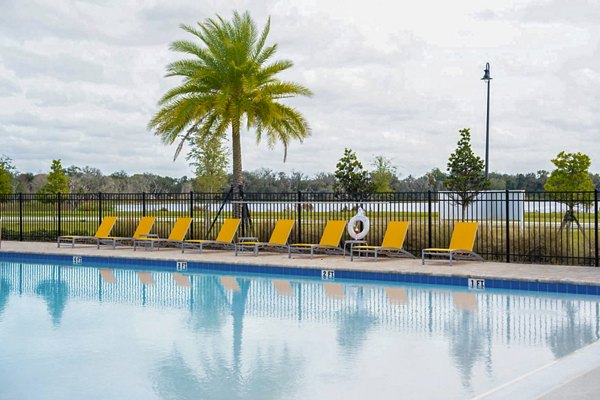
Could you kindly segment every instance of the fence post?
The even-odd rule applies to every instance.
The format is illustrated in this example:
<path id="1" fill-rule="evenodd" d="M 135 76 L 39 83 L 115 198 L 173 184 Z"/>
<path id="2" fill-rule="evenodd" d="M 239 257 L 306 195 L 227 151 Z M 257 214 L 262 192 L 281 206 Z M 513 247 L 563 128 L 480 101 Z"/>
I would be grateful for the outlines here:
<path id="1" fill-rule="evenodd" d="M 193 196 L 194 192 L 192 191 L 190 191 L 189 196 L 190 196 L 189 201 L 189 217 L 190 217 L 192 221 L 190 229 L 191 231 L 191 237 L 193 240 L 194 236 L 194 231 L 193 216 L 194 218 L 193 209 Z"/>
<path id="2" fill-rule="evenodd" d="M 142 192 L 142 216 L 146 216 L 146 192 Z"/>
<path id="3" fill-rule="evenodd" d="M 432 194 L 431 190 L 428 190 L 428 241 L 427 248 L 431 248 L 433 247 L 432 242 Z"/>
<path id="4" fill-rule="evenodd" d="M 100 225 L 102 222 L 102 192 L 98 192 L 98 224 Z"/>
<path id="5" fill-rule="evenodd" d="M 598 218 L 598 191 L 597 187 L 594 191 L 594 219 L 595 241 L 595 266 L 598 267 L 599 265 L 599 240 L 598 235 L 599 231 Z"/>
<path id="6" fill-rule="evenodd" d="M 302 194 L 300 190 L 298 190 L 297 195 L 297 199 L 298 203 L 297 208 L 297 243 L 303 243 L 302 238 Z"/>
<path id="7" fill-rule="evenodd" d="M 59 192 L 57 196 L 58 203 L 57 207 L 58 221 L 58 228 L 57 226 L 58 233 L 58 237 L 62 236 L 61 235 L 61 193 Z"/>
<path id="8" fill-rule="evenodd" d="M 23 195 L 22 193 L 23 192 L 19 193 L 19 241 L 23 241 Z"/>
<path id="9" fill-rule="evenodd" d="M 505 191 L 506 200 L 505 201 L 505 216 L 506 228 L 505 226 L 506 232 L 506 262 L 510 264 L 510 223 L 509 212 L 510 208 L 509 195 L 509 191 L 507 188 Z"/>

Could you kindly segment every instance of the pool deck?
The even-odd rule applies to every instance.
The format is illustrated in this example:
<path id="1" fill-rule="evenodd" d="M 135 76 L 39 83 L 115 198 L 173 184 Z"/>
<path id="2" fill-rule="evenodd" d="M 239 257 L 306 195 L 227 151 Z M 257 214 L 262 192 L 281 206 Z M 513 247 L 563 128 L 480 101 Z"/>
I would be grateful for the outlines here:
<path id="1" fill-rule="evenodd" d="M 600 268 L 575 266 L 526 264 L 470 261 L 455 261 L 451 266 L 447 261 L 429 261 L 423 266 L 420 259 L 378 257 L 377 262 L 370 258 L 355 259 L 352 263 L 349 256 L 333 255 L 316 255 L 312 258 L 305 255 L 294 255 L 290 260 L 286 254 L 262 252 L 257 256 L 246 253 L 235 257 L 233 250 L 206 250 L 202 252 L 186 250 L 183 254 L 179 248 L 164 248 L 152 251 L 141 249 L 133 251 L 131 247 L 123 246 L 115 248 L 104 246 L 97 250 L 96 245 L 77 244 L 74 248 L 69 245 L 62 245 L 59 249 L 56 243 L 46 242 L 32 242 L 2 241 L 0 252 L 71 255 L 187 261 L 213 263 L 257 265 L 266 266 L 323 269 L 341 269 L 345 270 L 407 274 L 418 274 L 438 276 L 466 277 L 554 283 L 565 283 L 600 286 Z"/>
<path id="2" fill-rule="evenodd" d="M 469 261 L 457 261 L 450 266 L 447 261 L 428 262 L 423 266 L 420 259 L 394 258 L 381 257 L 376 262 L 372 259 L 356 259 L 352 262 L 349 257 L 317 255 L 313 258 L 295 255 L 290 259 L 284 254 L 262 252 L 257 256 L 246 254 L 235 257 L 233 250 L 206 250 L 201 253 L 192 250 L 182 254 L 179 248 L 167 248 L 151 251 L 140 249 L 137 252 L 126 246 L 114 248 L 107 246 L 97 249 L 95 245 L 77 245 L 73 248 L 65 245 L 58 248 L 56 243 L 1 241 L 0 252 L 92 256 L 215 263 L 322 269 L 334 269 L 405 274 L 422 274 L 427 275 L 532 281 L 552 283 L 565 283 L 600 286 L 600 268 L 572 266 L 525 264 Z M 527 399 L 552 400 L 565 398 L 574 399 L 596 399 L 600 390 L 600 342 L 585 347 L 566 357 L 474 398 L 491 400 L 510 398 L 514 400 Z"/>

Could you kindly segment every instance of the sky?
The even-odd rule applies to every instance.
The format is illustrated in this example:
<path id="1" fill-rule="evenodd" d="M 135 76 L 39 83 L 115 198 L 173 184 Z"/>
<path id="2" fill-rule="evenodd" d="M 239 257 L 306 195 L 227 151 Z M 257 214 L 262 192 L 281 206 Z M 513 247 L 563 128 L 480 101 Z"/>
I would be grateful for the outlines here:
<path id="1" fill-rule="evenodd" d="M 147 172 L 176 177 L 194 174 L 184 155 L 173 161 L 176 145 L 165 145 L 146 127 L 162 94 L 179 83 L 178 78 L 165 77 L 166 65 L 183 56 L 168 50 L 171 41 L 194 38 L 179 28 L 180 24 L 194 24 L 219 15 L 229 20 L 234 10 L 249 11 L 260 30 L 271 19 L 270 43 L 279 45 L 274 59 L 290 59 L 295 65 L 279 77 L 297 82 L 313 90 L 314 96 L 286 101 L 305 115 L 313 134 L 302 143 L 292 142 L 284 164 L 282 147 L 256 143 L 254 131 L 243 131 L 242 149 L 244 170 L 263 168 L 287 172 L 298 171 L 310 176 L 319 172 L 333 172 L 346 147 L 353 149 L 368 170 L 378 155 L 390 159 L 401 177 L 418 176 L 434 168 L 445 170 L 450 153 L 455 150 L 461 128 L 471 128 L 473 150 L 483 158 L 485 153 L 486 83 L 481 80 L 486 62 L 491 64 L 489 166 L 490 172 L 521 173 L 554 169 L 551 160 L 561 151 L 585 153 L 592 158 L 591 172 L 600 172 L 600 1 L 594 0 L 475 0 L 396 2 L 380 0 L 295 0 L 291 1 L 153 0 L 0 0 L 0 155 L 10 157 L 19 172 L 47 173 L 53 159 L 61 159 L 63 166 L 92 166 L 107 174 L 122 170 L 130 174 Z"/>

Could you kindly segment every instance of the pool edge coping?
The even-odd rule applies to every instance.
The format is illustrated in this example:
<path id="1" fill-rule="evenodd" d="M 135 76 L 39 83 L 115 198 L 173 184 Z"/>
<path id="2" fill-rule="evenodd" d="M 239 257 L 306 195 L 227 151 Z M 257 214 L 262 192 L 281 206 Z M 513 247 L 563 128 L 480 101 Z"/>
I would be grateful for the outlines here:
<path id="1" fill-rule="evenodd" d="M 163 271 L 190 273 L 204 271 L 227 273 L 252 273 L 276 275 L 287 275 L 311 278 L 320 278 L 325 281 L 338 279 L 343 280 L 357 280 L 378 282 L 427 284 L 460 287 L 475 290 L 496 289 L 525 291 L 539 293 L 559 293 L 579 295 L 600 295 L 600 284 L 596 282 L 571 281 L 567 279 L 555 280 L 542 277 L 534 280 L 530 279 L 508 278 L 478 274 L 463 273 L 455 270 L 448 274 L 440 274 L 434 271 L 430 273 L 421 271 L 415 272 L 403 272 L 388 270 L 371 271 L 362 269 L 345 269 L 341 267 L 332 266 L 325 269 L 320 266 L 298 266 L 292 267 L 274 263 L 250 264 L 242 260 L 234 262 L 222 262 L 190 260 L 183 256 L 157 259 L 140 256 L 130 257 L 119 255 L 61 254 L 45 251 L 36 252 L 7 250 L 3 249 L 0 253 L 0 260 L 4 259 L 3 255 L 7 254 L 16 259 L 23 258 L 29 258 L 34 260 L 41 257 L 49 258 L 75 266 L 82 265 L 82 261 L 91 259 L 90 263 L 94 264 L 106 262 L 107 266 L 119 267 L 105 261 L 110 260 L 114 264 L 122 264 L 127 267 L 136 268 L 150 264 L 150 269 L 159 269 Z M 469 287 L 471 280 L 484 280 L 483 288 Z M 324 271 L 335 271 L 330 279 L 324 275 Z M 187 267 L 183 270 L 178 268 L 179 262 L 185 262 Z M 79 264 L 73 261 L 79 257 Z"/>

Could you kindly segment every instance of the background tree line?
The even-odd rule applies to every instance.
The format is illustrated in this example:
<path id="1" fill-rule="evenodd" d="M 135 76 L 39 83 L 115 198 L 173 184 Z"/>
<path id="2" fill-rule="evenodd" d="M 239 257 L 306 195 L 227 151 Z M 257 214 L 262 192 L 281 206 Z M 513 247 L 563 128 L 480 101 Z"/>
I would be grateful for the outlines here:
<path id="1" fill-rule="evenodd" d="M 194 191 L 198 192 L 227 190 L 232 185 L 232 174 L 222 173 L 222 178 L 214 180 L 204 173 L 194 177 L 185 176 L 176 178 L 148 173 L 129 174 L 123 170 L 106 175 L 100 169 L 89 166 L 70 166 L 61 170 L 67 180 L 67 189 L 61 191 L 75 193 L 108 192 L 135 193 L 139 192 L 156 193 L 176 193 Z M 338 180 L 334 172 L 320 172 L 311 176 L 297 171 L 287 173 L 266 168 L 261 168 L 256 170 L 243 172 L 244 189 L 248 192 L 294 192 L 299 190 L 305 192 L 334 192 Z M 420 176 L 409 175 L 403 176 L 397 172 L 391 161 L 382 156 L 376 156 L 370 165 L 372 169 L 365 171 L 375 186 L 374 191 L 409 192 L 437 191 L 447 189 L 444 184 L 448 174 L 437 167 Z M 10 158 L 3 156 L 0 160 L 0 194 L 21 193 L 35 193 L 44 192 L 51 172 L 35 174 L 27 172 L 19 172 Z M 541 170 L 536 172 L 512 174 L 490 173 L 488 189 L 509 190 L 543 191 L 549 175 L 548 171 Z M 596 187 L 600 187 L 600 174 L 589 174 Z"/>

